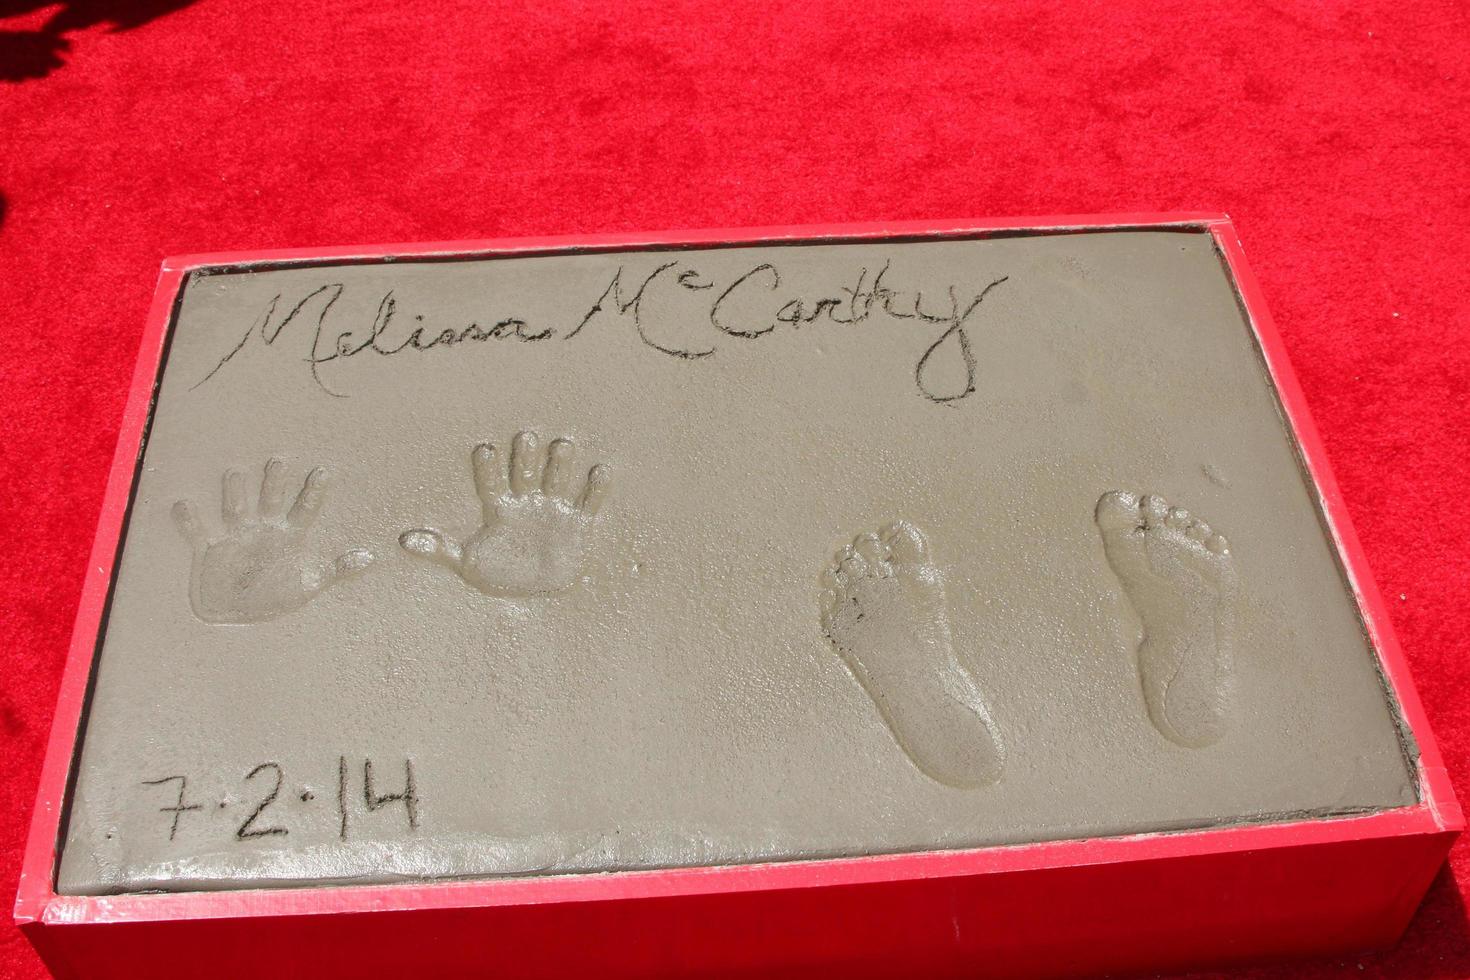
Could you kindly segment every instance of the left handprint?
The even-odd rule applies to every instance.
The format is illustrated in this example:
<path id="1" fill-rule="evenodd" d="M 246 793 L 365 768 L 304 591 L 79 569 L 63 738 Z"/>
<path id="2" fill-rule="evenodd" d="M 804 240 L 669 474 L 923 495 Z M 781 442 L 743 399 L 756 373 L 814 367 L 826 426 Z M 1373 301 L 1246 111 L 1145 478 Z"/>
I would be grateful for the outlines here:
<path id="1" fill-rule="evenodd" d="M 327 478 L 323 468 L 312 469 L 288 512 L 285 507 L 287 492 L 284 463 L 273 459 L 266 464 L 254 514 L 249 510 L 245 474 L 234 469 L 223 477 L 222 513 L 224 528 L 222 535 L 210 539 L 192 503 L 181 499 L 172 508 L 173 519 L 193 549 L 190 589 L 191 606 L 199 619 L 213 623 L 249 623 L 270 620 L 305 604 L 322 590 L 343 579 L 358 574 L 374 560 L 367 549 L 353 549 L 331 561 L 308 549 L 308 531 L 323 507 Z"/>

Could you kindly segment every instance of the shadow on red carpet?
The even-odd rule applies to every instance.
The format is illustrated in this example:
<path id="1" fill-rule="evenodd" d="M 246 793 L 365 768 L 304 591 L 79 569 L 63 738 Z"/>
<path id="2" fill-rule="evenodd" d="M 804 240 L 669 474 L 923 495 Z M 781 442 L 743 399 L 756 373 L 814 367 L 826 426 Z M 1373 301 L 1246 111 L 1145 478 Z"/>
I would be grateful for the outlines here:
<path id="1" fill-rule="evenodd" d="M 19 82 L 44 78 L 65 66 L 73 43 L 67 35 L 105 24 L 113 32 L 127 31 L 192 4 L 197 0 L 137 0 L 133 3 L 114 0 L 71 0 L 60 5 L 37 29 L 0 29 L 0 81 Z M 0 0 L 0 21 L 36 15 L 57 4 L 44 0 Z"/>

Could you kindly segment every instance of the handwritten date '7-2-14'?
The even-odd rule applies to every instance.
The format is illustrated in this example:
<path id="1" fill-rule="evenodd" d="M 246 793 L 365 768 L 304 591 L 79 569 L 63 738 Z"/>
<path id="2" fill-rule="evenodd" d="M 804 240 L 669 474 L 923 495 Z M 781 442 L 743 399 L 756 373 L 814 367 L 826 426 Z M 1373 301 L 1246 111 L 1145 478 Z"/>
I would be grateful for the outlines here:
<path id="1" fill-rule="evenodd" d="M 490 341 L 533 343 L 575 339 L 600 320 L 630 324 L 641 343 L 663 355 L 693 362 L 715 356 L 722 337 L 752 343 L 783 328 L 800 329 L 817 325 L 856 325 L 875 318 L 927 328 L 925 348 L 911 371 L 919 395 L 936 404 L 961 401 L 976 390 L 977 365 L 969 333 L 987 296 L 1010 277 L 993 278 L 977 289 L 953 284 L 937 291 L 894 287 L 887 262 L 875 273 L 865 267 L 855 273 L 852 284 L 820 296 L 791 296 L 776 264 L 759 263 L 730 281 L 716 281 L 688 262 L 675 259 L 639 275 L 620 266 L 597 298 L 560 326 L 534 325 L 523 317 L 509 316 L 488 325 L 475 321 L 463 326 L 433 327 L 421 315 L 404 312 L 393 289 L 382 294 L 370 325 L 345 327 L 332 312 L 347 288 L 343 282 L 327 282 L 305 292 L 288 307 L 284 292 L 273 297 L 239 339 L 192 388 L 199 388 L 214 378 L 252 341 L 270 348 L 296 340 L 311 344 L 302 357 L 313 382 L 330 395 L 346 398 L 323 378 L 322 366 L 367 354 L 388 357 L 410 352 L 459 349 Z"/>
<path id="2" fill-rule="evenodd" d="M 140 781 L 142 786 L 164 794 L 166 805 L 160 806 L 160 832 L 173 842 L 193 818 L 203 817 L 209 810 L 238 810 L 229 823 L 231 837 L 239 842 L 262 838 L 285 838 L 291 834 L 292 810 L 281 805 L 291 793 L 301 805 L 326 804 L 332 807 L 335 829 L 340 840 L 348 840 L 355 822 L 368 818 L 389 819 L 388 813 L 375 817 L 381 811 L 394 810 L 408 832 L 419 829 L 420 803 L 412 760 L 404 759 L 401 788 L 390 789 L 386 786 L 397 767 L 375 771 L 372 759 L 349 763 L 347 756 L 339 756 L 336 766 L 334 793 L 324 798 L 307 786 L 292 787 L 282 764 L 270 761 L 259 763 L 243 775 L 239 799 L 201 800 L 191 792 L 191 779 L 185 775 L 172 775 Z"/>

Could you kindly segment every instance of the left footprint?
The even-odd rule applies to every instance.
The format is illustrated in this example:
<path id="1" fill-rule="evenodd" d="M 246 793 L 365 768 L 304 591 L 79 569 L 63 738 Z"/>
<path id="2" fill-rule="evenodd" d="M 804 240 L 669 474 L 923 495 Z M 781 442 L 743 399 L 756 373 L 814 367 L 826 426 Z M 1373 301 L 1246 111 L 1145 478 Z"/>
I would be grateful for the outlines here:
<path id="1" fill-rule="evenodd" d="M 191 607 L 201 620 L 214 623 L 250 623 L 272 619 L 305 604 L 323 589 L 364 570 L 374 559 L 367 549 L 352 549 L 334 560 L 326 560 L 308 548 L 308 531 L 323 507 L 327 474 L 320 468 L 312 469 L 288 512 L 285 507 L 288 488 L 284 466 L 278 459 L 267 462 L 254 513 L 249 508 L 244 473 L 231 469 L 223 478 L 222 511 L 224 534 L 210 539 L 192 503 L 181 499 L 172 508 L 173 519 L 193 548 L 190 588 Z"/>
<path id="2" fill-rule="evenodd" d="M 873 700 L 895 738 L 914 764 L 929 777 L 956 788 L 973 788 L 993 782 L 1001 775 L 1003 748 L 978 685 L 955 656 L 941 573 L 932 561 L 925 538 L 915 526 L 900 520 L 877 533 L 859 534 L 821 575 L 821 625 L 834 647 Z"/>

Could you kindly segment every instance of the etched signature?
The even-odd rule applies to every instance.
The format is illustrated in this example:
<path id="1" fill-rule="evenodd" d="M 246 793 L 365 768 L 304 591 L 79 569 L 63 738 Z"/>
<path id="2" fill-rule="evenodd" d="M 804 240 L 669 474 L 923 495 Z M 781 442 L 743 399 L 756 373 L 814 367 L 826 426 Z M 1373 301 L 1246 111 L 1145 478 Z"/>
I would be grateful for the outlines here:
<path id="1" fill-rule="evenodd" d="M 310 348 L 304 360 L 315 384 L 331 395 L 344 398 L 321 378 L 321 365 L 369 353 L 385 357 L 499 341 L 526 343 L 575 339 L 595 321 L 630 322 L 641 343 L 666 356 L 693 361 L 715 356 L 721 336 L 751 342 L 772 335 L 778 328 L 801 329 L 818 324 L 855 325 L 879 316 L 898 322 L 908 321 L 940 328 L 914 365 L 913 378 L 920 395 L 939 405 L 961 400 L 976 391 L 977 364 L 968 332 L 987 296 L 1010 278 L 1000 275 L 975 292 L 952 284 L 938 293 L 889 285 L 889 261 L 875 272 L 861 267 L 851 284 L 826 295 L 791 296 L 775 263 L 760 263 L 723 285 L 686 260 L 670 260 L 641 276 L 620 265 L 602 292 L 564 334 L 552 326 L 534 327 L 523 317 L 509 316 L 486 325 L 479 322 L 431 328 L 422 314 L 403 314 L 394 289 L 382 294 L 371 324 L 341 328 L 331 314 L 346 289 L 344 282 L 325 283 L 311 290 L 283 313 L 283 294 L 277 294 L 233 346 L 193 388 L 206 384 L 253 340 L 272 348 L 296 322 L 315 324 L 292 334 L 303 336 L 310 329 Z M 650 298 L 665 291 L 708 294 L 713 297 L 701 314 L 714 333 L 707 344 L 693 345 L 667 340 L 673 328 L 690 325 L 670 322 L 672 314 L 650 312 Z"/>

